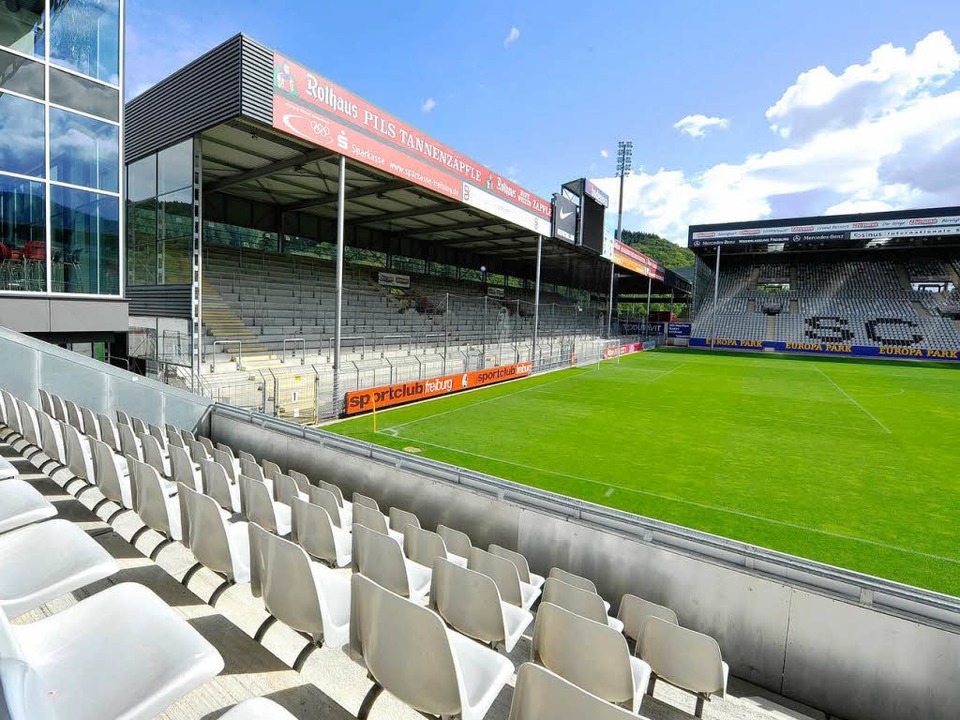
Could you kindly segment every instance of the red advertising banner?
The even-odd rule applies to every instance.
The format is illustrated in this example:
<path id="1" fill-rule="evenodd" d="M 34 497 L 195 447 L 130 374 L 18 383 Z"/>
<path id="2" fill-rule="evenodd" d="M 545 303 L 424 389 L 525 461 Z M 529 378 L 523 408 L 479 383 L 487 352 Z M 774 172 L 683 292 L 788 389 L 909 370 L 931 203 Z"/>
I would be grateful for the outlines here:
<path id="1" fill-rule="evenodd" d="M 660 280 L 664 279 L 664 270 L 658 262 L 620 241 L 614 240 L 612 261 L 619 266 L 645 276 Z"/>
<path id="2" fill-rule="evenodd" d="M 551 216 L 551 203 L 526 190 L 509 180 L 433 139 L 347 90 L 308 70 L 275 52 L 274 61 L 274 127 L 332 149 L 429 189 L 469 202 L 469 193 L 463 186 L 464 182 L 484 190 L 539 218 L 549 220 Z M 316 117 L 317 113 L 328 121 L 330 128 L 326 134 Z M 346 135 L 347 148 L 340 139 L 341 132 Z"/>
<path id="3" fill-rule="evenodd" d="M 609 348 L 605 348 L 603 351 L 603 359 L 610 359 L 625 355 L 644 351 L 644 347 L 643 343 L 630 343 L 630 344 Z"/>
<path id="4" fill-rule="evenodd" d="M 346 415 L 353 415 L 391 407 L 420 400 L 437 397 L 510 380 L 529 376 L 532 369 L 531 363 L 520 363 L 465 373 L 402 383 L 346 393 Z"/>

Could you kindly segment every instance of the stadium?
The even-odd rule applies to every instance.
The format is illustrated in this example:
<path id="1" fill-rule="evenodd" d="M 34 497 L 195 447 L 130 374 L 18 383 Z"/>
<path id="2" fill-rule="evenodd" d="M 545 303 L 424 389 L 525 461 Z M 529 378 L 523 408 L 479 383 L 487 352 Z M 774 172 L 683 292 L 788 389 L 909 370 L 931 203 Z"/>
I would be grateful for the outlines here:
<path id="1" fill-rule="evenodd" d="M 12 719 L 479 718 L 529 720 L 620 717 L 738 719 L 955 717 L 960 695 L 960 587 L 957 382 L 960 366 L 960 206 L 689 226 L 688 242 L 696 261 L 688 273 L 669 268 L 611 234 L 610 197 L 575 167 L 547 200 L 247 34 L 233 36 L 122 105 L 124 2 L 94 23 L 53 2 L 0 7 L 0 56 L 15 78 L 5 112 L 45 118 L 36 130 L 52 147 L 16 167 L 0 152 L 0 495 L 0 708 Z M 41 22 L 61 17 L 95 35 L 96 63 L 66 66 L 55 37 L 34 46 Z M 98 140 L 96 157 L 55 143 L 64 114 Z M 55 95 L 59 75 L 86 92 Z"/>

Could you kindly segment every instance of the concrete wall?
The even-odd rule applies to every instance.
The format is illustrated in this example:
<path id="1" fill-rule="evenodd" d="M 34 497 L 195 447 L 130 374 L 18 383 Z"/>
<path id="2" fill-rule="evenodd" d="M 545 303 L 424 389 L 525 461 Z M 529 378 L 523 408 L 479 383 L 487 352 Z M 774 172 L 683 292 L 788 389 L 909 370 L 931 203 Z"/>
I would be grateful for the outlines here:
<path id="1" fill-rule="evenodd" d="M 119 409 L 162 427 L 165 422 L 206 433 L 209 427 L 207 418 L 212 401 L 177 389 L 4 328 L 0 328 L 0 386 L 39 408 L 39 388 L 111 416 Z"/>
<path id="2" fill-rule="evenodd" d="M 123 333 L 127 332 L 128 308 L 127 301 L 116 299 L 87 299 L 64 297 L 24 297 L 4 296 L 0 301 L 0 325 L 18 332 L 41 333 Z"/>
<path id="3" fill-rule="evenodd" d="M 956 718 L 960 707 L 960 600 L 814 563 L 581 502 L 274 419 L 216 406 L 211 417 L 211 433 L 215 440 L 341 486 L 347 496 L 355 490 L 376 498 L 385 512 L 394 505 L 416 513 L 426 529 L 441 522 L 468 533 L 478 547 L 496 542 L 525 553 L 534 571 L 544 574 L 555 565 L 593 578 L 602 594 L 616 604 L 626 591 L 675 608 L 682 624 L 716 637 L 734 675 L 842 718 L 872 720 Z"/>

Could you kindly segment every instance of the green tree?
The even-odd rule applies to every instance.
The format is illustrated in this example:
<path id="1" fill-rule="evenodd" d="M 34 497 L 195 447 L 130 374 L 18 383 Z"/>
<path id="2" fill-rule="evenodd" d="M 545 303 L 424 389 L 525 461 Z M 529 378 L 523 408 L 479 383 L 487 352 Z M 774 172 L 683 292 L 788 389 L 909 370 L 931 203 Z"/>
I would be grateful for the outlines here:
<path id="1" fill-rule="evenodd" d="M 623 230 L 622 242 L 656 260 L 669 269 L 673 269 L 691 266 L 695 263 L 695 257 L 692 251 L 687 248 L 679 246 L 653 233 Z"/>

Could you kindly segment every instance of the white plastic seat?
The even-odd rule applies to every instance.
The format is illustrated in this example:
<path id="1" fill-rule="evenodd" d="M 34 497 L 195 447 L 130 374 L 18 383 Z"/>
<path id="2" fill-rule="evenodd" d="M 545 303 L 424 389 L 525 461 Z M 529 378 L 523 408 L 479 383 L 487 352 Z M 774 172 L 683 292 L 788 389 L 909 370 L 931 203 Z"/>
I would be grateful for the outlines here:
<path id="1" fill-rule="evenodd" d="M 259 481 L 264 481 L 265 477 L 261 466 L 254 460 L 249 459 L 245 457 L 241 457 L 239 460 L 239 471 L 241 475 L 245 475 Z"/>
<path id="2" fill-rule="evenodd" d="M 12 463 L 11 463 L 5 458 L 0 457 L 0 480 L 3 480 L 19 478 L 20 473 L 19 472 Z"/>
<path id="3" fill-rule="evenodd" d="M 375 683 L 361 705 L 358 720 L 365 720 L 383 688 L 419 712 L 433 716 L 479 720 L 483 718 L 514 672 L 513 664 L 502 655 L 444 627 L 442 620 L 432 611 L 393 593 L 363 575 L 357 574 L 351 578 L 352 588 L 350 628 L 350 655 L 366 666 Z"/>
<path id="4" fill-rule="evenodd" d="M 101 440 L 100 426 L 95 413 L 90 409 L 81 405 L 79 408 L 84 429 L 84 433 L 96 439 Z"/>
<path id="5" fill-rule="evenodd" d="M 67 420 L 68 423 L 82 433 L 88 435 L 90 434 L 85 429 L 82 417 L 79 408 L 76 403 L 70 400 L 66 400 Z"/>
<path id="6" fill-rule="evenodd" d="M 119 437 L 117 427 L 113 420 L 108 416 L 100 413 L 97 417 L 100 431 L 100 439 L 111 447 L 114 451 L 118 452 L 121 450 L 119 442 Z"/>
<path id="7" fill-rule="evenodd" d="M 442 537 L 449 552 L 468 559 L 472 546 L 472 542 L 467 534 L 440 524 L 437 528 L 437 533 Z"/>
<path id="8" fill-rule="evenodd" d="M 421 525 L 418 517 L 413 513 L 394 507 L 390 507 L 388 516 L 390 529 L 394 530 L 403 534 L 407 524 L 412 525 L 420 530 Z"/>
<path id="9" fill-rule="evenodd" d="M 496 544 L 492 544 L 488 547 L 488 551 L 493 554 L 507 559 L 514 563 L 517 568 L 520 580 L 531 585 L 538 588 L 542 588 L 545 582 L 545 578 L 530 571 L 528 563 L 525 556 L 520 553 L 513 551 Z"/>
<path id="10" fill-rule="evenodd" d="M 143 461 L 143 454 L 141 442 L 130 425 L 121 424 L 117 427 L 120 441 L 121 453 L 126 456 L 131 456 L 139 460 Z"/>
<path id="11" fill-rule="evenodd" d="M 306 492 L 302 492 L 294 479 L 290 475 L 280 474 L 272 478 L 275 499 L 279 502 L 289 506 L 293 499 L 309 500 L 309 496 Z"/>
<path id="12" fill-rule="evenodd" d="M 650 666 L 639 658 L 631 656 L 624 636 L 604 623 L 598 623 L 544 601 L 539 607 L 534 627 L 532 661 L 542 665 L 581 688 L 608 701 L 621 705 L 637 714 L 650 677 Z"/>
<path id="13" fill-rule="evenodd" d="M 0 533 L 4 533 L 27 525 L 45 520 L 57 515 L 57 508 L 44 498 L 42 494 L 26 481 L 17 478 L 0 481 Z"/>
<path id="14" fill-rule="evenodd" d="M 251 557 L 251 591 L 254 597 L 262 597 L 267 612 L 308 639 L 310 643 L 299 655 L 292 667 L 299 672 L 313 648 L 327 645 L 333 648 L 339 648 L 349 643 L 350 597 L 350 582 L 347 576 L 310 560 L 306 552 L 296 544 L 275 535 L 254 523 L 248 525 L 250 535 Z M 268 619 L 257 632 L 258 639 L 262 639 L 265 630 L 272 622 Z"/>
<path id="15" fill-rule="evenodd" d="M 334 496 L 343 513 L 349 519 L 348 526 L 352 521 L 353 503 L 345 500 L 341 489 L 334 484 L 320 479 L 319 487 L 332 493 Z"/>
<path id="16" fill-rule="evenodd" d="M 176 492 L 177 486 L 162 478 L 154 466 L 131 459 L 127 460 L 131 465 L 131 474 L 133 489 L 133 509 L 147 527 L 161 534 L 168 542 L 182 540 L 180 499 Z M 163 543 L 152 551 L 150 559 L 155 559 L 159 551 L 167 543 Z M 131 541 L 135 543 L 137 535 Z"/>
<path id="17" fill-rule="evenodd" d="M 533 613 L 502 601 L 494 580 L 485 575 L 465 568 L 442 558 L 438 558 L 433 562 L 429 607 L 436 610 L 451 627 L 469 637 L 494 647 L 498 644 L 502 644 L 507 653 L 511 653 L 523 633 L 533 620 Z"/>
<path id="18" fill-rule="evenodd" d="M 623 632 L 630 639 L 638 642 L 641 636 L 641 630 L 648 617 L 658 617 L 673 624 L 679 624 L 677 614 L 670 608 L 650 602 L 631 594 L 623 594 L 618 612 L 618 617 L 624 624 Z"/>
<path id="19" fill-rule="evenodd" d="M 572 573 L 557 567 L 552 567 L 548 576 L 557 578 L 569 584 L 599 595 L 595 584 L 587 578 Z M 609 612 L 610 608 L 610 603 L 604 600 L 606 611 Z"/>
<path id="20" fill-rule="evenodd" d="M 612 704 L 580 688 L 547 669 L 533 663 L 524 663 L 518 671 L 508 720 L 626 720 L 637 717 L 625 709 Z"/>
<path id="21" fill-rule="evenodd" d="M 354 508 L 353 523 L 352 527 L 362 525 L 374 531 L 389 537 L 396 541 L 402 548 L 404 540 L 403 534 L 389 528 L 386 517 L 377 509 L 368 506 L 368 505 L 355 503 Z"/>
<path id="22" fill-rule="evenodd" d="M 197 490 L 202 490 L 202 477 L 199 464 L 192 461 L 188 453 L 184 448 L 171 444 L 169 449 L 173 483 L 183 483 L 193 487 Z"/>
<path id="23" fill-rule="evenodd" d="M 27 625 L 12 626 L 0 612 L 0 677 L 11 720 L 148 720 L 163 712 L 174 702 L 219 673 L 225 667 L 219 653 L 186 621 L 143 585 L 124 583 L 108 588 L 59 613 Z"/>
<path id="24" fill-rule="evenodd" d="M 294 470 L 289 470 L 287 475 L 294 480 L 298 489 L 304 496 L 308 496 L 309 489 L 314 486 L 309 479 L 304 473 Z"/>
<path id="25" fill-rule="evenodd" d="M 553 604 L 599 623 L 605 623 L 618 632 L 623 632 L 624 625 L 619 619 L 607 616 L 602 598 L 598 595 L 581 588 L 568 584 L 555 577 L 551 577 L 546 580 L 542 593 L 542 602 Z"/>
<path id="26" fill-rule="evenodd" d="M 431 569 L 404 557 L 399 545 L 386 535 L 372 530 L 361 524 L 355 524 L 352 533 L 352 566 L 355 571 L 365 575 L 392 592 L 417 602 L 421 601 L 429 591 L 432 573 Z"/>
<path id="27" fill-rule="evenodd" d="M 66 449 L 60 424 L 45 412 L 41 412 L 37 414 L 41 437 L 41 448 L 47 456 L 61 465 L 66 467 Z M 0 468 L 0 479 L 4 478 L 1 466 Z"/>
<path id="28" fill-rule="evenodd" d="M 107 500 L 117 503 L 124 509 L 133 509 L 131 480 L 129 476 L 129 461 L 114 454 L 112 450 L 103 442 L 90 438 L 89 441 L 93 451 L 94 460 L 95 484 Z"/>
<path id="29" fill-rule="evenodd" d="M 28 443 L 38 448 L 41 447 L 40 433 L 37 418 L 37 413 L 35 409 L 23 400 L 17 399 L 16 401 L 19 409 L 21 426 L 21 434 Z"/>
<path id="30" fill-rule="evenodd" d="M 153 435 L 149 434 L 140 436 L 141 447 L 143 452 L 143 461 L 152 466 L 165 478 L 171 478 L 172 474 L 171 463 L 168 452 L 164 450 L 160 442 Z"/>
<path id="31" fill-rule="evenodd" d="M 540 595 L 540 590 L 532 585 L 520 581 L 517 569 L 513 562 L 505 558 L 493 554 L 476 547 L 472 547 L 467 568 L 486 574 L 493 579 L 496 584 L 504 602 L 529 610 Z"/>
<path id="32" fill-rule="evenodd" d="M 200 460 L 202 481 L 204 493 L 212 498 L 223 508 L 232 513 L 237 513 L 241 512 L 240 491 L 239 485 L 230 481 L 227 475 L 227 471 L 221 464 L 211 460 Z"/>
<path id="33" fill-rule="evenodd" d="M 268 460 L 262 460 L 262 466 L 265 478 L 272 480 L 283 472 L 276 463 Z"/>
<path id="34" fill-rule="evenodd" d="M 247 519 L 278 535 L 286 536 L 290 534 L 292 525 L 292 512 L 290 506 L 273 500 L 267 486 L 260 481 L 241 474 L 239 484 L 242 509 Z"/>
<path id="35" fill-rule="evenodd" d="M 53 408 L 50 394 L 45 390 L 39 387 L 38 392 L 40 402 L 41 410 L 49 415 L 53 416 Z"/>
<path id="36" fill-rule="evenodd" d="M 89 438 L 83 435 L 72 426 L 67 423 L 61 422 L 61 430 L 65 443 L 65 449 L 68 469 L 78 478 L 87 484 L 92 486 L 95 481 L 95 475 L 93 457 L 93 450 Z"/>
<path id="37" fill-rule="evenodd" d="M 226 447 L 221 445 L 221 447 L 215 448 L 211 454 L 213 460 L 221 465 L 224 469 L 231 483 L 236 483 L 240 472 L 239 461 L 233 456 L 232 452 L 228 452 L 221 448 Z"/>
<path id="38" fill-rule="evenodd" d="M 222 716 L 221 720 L 297 720 L 293 715 L 279 705 L 266 698 L 252 698 L 236 706 Z"/>
<path id="39" fill-rule="evenodd" d="M 76 524 L 62 519 L 55 519 L 28 526 L 0 536 L 0 609 L 11 619 L 30 611 L 58 597 L 115 574 L 120 569 L 114 558 Z"/>
<path id="40" fill-rule="evenodd" d="M 379 505 L 375 499 L 360 493 L 354 492 L 352 495 L 352 501 L 353 505 L 361 505 L 380 511 Z"/>
<path id="41" fill-rule="evenodd" d="M 650 616 L 644 622 L 638 647 L 638 655 L 652 668 L 647 692 L 652 695 L 657 678 L 661 679 L 674 686 L 695 694 L 697 698 L 695 716 L 701 717 L 704 704 L 713 694 L 724 698 L 730 669 L 722 659 L 719 644 L 709 636 L 680 626 L 658 617 Z"/>
<path id="42" fill-rule="evenodd" d="M 404 552 L 409 559 L 427 567 L 432 567 L 435 559 L 440 558 L 447 560 L 464 568 L 468 566 L 468 558 L 459 556 L 448 552 L 444 541 L 439 534 L 425 530 L 408 523 L 404 528 Z"/>
<path id="43" fill-rule="evenodd" d="M 130 416 L 130 424 L 136 436 L 138 437 L 142 435 L 148 434 L 147 424 L 140 418 L 135 416 Z"/>
<path id="44" fill-rule="evenodd" d="M 295 498 L 291 504 L 292 514 L 292 524 L 291 539 L 305 549 L 308 554 L 338 568 L 350 566 L 352 559 L 352 538 L 350 533 L 334 525 L 328 512 L 321 506 Z"/>
<path id="45" fill-rule="evenodd" d="M 322 487 L 313 486 L 309 492 L 309 502 L 322 507 L 326 510 L 330 518 L 334 525 L 347 531 L 351 530 L 352 524 L 352 514 L 348 518 L 345 509 L 338 504 L 335 495 L 331 492 Z"/>

